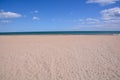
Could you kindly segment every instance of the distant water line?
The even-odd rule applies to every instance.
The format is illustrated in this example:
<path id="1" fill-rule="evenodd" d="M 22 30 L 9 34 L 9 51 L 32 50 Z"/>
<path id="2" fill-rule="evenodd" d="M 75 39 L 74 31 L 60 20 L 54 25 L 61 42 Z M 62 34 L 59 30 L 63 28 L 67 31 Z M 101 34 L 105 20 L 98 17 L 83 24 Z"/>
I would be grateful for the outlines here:
<path id="1" fill-rule="evenodd" d="M 41 32 L 0 32 L 0 35 L 120 35 L 120 31 L 43 31 Z"/>

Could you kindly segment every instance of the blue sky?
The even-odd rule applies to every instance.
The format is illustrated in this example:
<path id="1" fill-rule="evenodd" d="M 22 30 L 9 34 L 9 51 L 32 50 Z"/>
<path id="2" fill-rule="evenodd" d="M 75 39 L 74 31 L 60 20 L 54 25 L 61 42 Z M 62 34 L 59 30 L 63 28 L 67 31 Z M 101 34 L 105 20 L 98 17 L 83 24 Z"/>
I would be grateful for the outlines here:
<path id="1" fill-rule="evenodd" d="M 119 30 L 120 32 L 120 0 L 0 0 L 0 32 L 12 32 L 35 31 L 93 31 L 100 30 L 98 31 L 113 30 Z"/>

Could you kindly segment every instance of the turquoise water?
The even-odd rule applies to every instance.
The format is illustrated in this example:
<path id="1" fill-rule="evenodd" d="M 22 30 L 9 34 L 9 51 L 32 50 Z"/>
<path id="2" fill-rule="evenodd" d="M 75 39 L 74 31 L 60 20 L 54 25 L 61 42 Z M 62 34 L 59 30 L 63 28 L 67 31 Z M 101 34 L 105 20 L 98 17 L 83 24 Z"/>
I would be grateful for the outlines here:
<path id="1" fill-rule="evenodd" d="M 120 36 L 120 31 L 45 31 L 43 32 L 0 32 L 0 35 L 112 35 L 117 34 L 115 35 L 119 34 Z"/>

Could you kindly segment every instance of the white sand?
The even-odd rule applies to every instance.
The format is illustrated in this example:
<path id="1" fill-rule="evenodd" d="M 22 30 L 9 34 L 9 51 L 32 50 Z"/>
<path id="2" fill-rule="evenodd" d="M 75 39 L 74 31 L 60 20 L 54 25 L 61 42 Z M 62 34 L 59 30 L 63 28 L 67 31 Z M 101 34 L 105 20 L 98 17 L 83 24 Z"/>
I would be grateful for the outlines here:
<path id="1" fill-rule="evenodd" d="M 55 35 L 51 36 L 33 35 L 28 35 L 24 36 L 20 35 L 22 36 L 0 36 L 0 80 L 120 80 L 120 36 L 101 35 L 97 36 L 93 35 Z"/>

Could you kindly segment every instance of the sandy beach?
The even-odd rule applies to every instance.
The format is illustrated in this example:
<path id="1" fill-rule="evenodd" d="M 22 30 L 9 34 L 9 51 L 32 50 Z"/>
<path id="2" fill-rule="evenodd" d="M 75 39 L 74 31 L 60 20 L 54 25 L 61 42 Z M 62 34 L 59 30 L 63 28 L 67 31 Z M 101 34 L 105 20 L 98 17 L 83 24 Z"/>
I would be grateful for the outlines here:
<path id="1" fill-rule="evenodd" d="M 7 36 L 0 36 L 0 80 L 120 80 L 120 36 L 114 35 L 63 35 L 18 35 L 20 36 L 15 35 L 11 35 Z"/>

